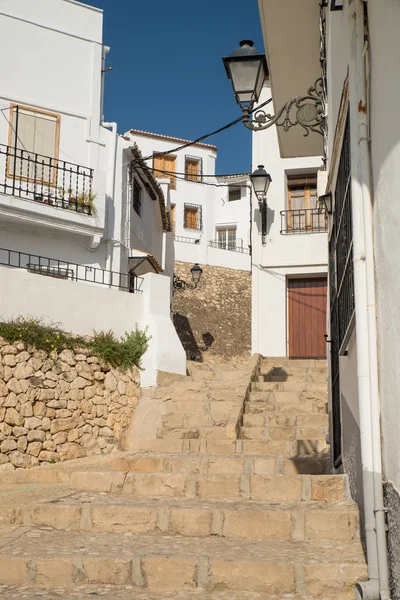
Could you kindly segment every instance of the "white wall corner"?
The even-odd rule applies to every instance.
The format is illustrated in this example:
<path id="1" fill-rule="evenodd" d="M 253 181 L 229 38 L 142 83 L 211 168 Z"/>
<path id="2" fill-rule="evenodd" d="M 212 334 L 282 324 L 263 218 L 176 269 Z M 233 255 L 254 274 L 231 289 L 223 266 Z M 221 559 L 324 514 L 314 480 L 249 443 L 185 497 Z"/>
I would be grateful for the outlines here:
<path id="1" fill-rule="evenodd" d="M 186 374 L 186 355 L 175 329 L 170 314 L 170 277 L 152 273 L 147 273 L 143 279 L 143 294 L 146 299 L 144 323 L 148 326 L 148 333 L 151 337 L 148 350 L 142 358 L 141 387 L 154 387 L 157 383 L 157 370 L 184 375 Z"/>

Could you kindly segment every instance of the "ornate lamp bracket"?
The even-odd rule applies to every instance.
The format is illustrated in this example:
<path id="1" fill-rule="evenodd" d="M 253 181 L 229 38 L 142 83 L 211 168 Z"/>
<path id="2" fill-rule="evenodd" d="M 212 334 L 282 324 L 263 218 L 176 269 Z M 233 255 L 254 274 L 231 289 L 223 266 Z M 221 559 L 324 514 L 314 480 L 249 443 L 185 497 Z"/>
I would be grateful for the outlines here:
<path id="1" fill-rule="evenodd" d="M 263 110 L 256 110 L 252 119 L 251 118 L 252 111 L 248 108 L 243 108 L 243 122 L 246 127 L 253 131 L 257 131 L 264 130 L 274 125 L 278 127 L 283 127 L 284 131 L 286 132 L 296 125 L 300 125 L 305 130 L 304 137 L 308 136 L 311 131 L 318 133 L 325 138 L 326 134 L 325 93 L 323 79 L 319 78 L 307 91 L 306 95 L 295 97 L 289 101 L 277 111 L 275 115 L 271 115 Z"/>

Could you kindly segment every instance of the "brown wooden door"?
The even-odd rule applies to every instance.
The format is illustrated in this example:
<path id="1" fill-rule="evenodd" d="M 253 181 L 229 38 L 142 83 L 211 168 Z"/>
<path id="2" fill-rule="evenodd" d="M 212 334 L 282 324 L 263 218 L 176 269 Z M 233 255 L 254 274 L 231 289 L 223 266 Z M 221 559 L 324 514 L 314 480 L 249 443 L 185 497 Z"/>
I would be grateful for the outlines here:
<path id="1" fill-rule="evenodd" d="M 318 277 L 320 278 L 288 279 L 288 295 L 289 345 L 289 356 L 293 358 L 313 357 L 326 358 L 326 343 L 324 336 L 326 329 L 327 277 Z"/>

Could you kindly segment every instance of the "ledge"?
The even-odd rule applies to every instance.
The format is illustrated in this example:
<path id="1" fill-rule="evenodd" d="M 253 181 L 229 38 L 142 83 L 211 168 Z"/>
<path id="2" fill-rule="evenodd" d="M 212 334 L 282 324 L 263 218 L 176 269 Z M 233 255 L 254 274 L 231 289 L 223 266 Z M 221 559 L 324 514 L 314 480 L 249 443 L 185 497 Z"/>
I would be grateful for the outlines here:
<path id="1" fill-rule="evenodd" d="M 102 210 L 100 215 L 92 216 L 40 203 L 30 200 L 22 199 L 12 196 L 0 194 L 0 219 L 5 218 L 6 220 L 31 224 L 39 225 L 46 228 L 68 233 L 72 233 L 89 238 L 90 248 L 96 248 L 99 244 L 103 235 L 104 229 L 104 214 Z"/>

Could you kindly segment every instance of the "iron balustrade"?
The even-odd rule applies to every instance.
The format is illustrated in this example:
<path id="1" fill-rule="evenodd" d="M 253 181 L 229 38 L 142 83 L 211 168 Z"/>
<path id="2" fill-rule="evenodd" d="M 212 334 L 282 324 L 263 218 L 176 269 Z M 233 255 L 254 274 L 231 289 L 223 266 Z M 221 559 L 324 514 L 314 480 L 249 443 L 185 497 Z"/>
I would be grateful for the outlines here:
<path id="1" fill-rule="evenodd" d="M 193 238 L 185 236 L 178 236 L 174 235 L 173 238 L 175 241 L 179 242 L 195 244 L 199 244 L 200 243 L 200 239 L 198 238 Z"/>
<path id="2" fill-rule="evenodd" d="M 351 188 L 350 130 L 349 116 L 347 116 L 337 177 L 334 198 L 334 209 L 332 217 L 332 228 L 329 243 L 330 312 L 331 360 L 331 386 L 332 408 L 333 450 L 334 466 L 339 467 L 342 461 L 341 452 L 342 427 L 341 416 L 340 363 L 339 356 L 345 354 L 345 349 L 353 328 L 355 320 L 355 307 L 353 257 L 352 207 Z"/>
<path id="3" fill-rule="evenodd" d="M 134 293 L 142 293 L 143 278 L 135 276 L 131 273 L 123 273 L 101 269 L 101 268 L 78 264 L 56 259 L 17 251 L 8 249 L 0 248 L 0 265 L 8 267 L 26 269 L 28 272 L 72 281 L 80 281 L 91 284 L 97 284 Z"/>
<path id="4" fill-rule="evenodd" d="M 95 196 L 92 189 L 93 179 L 93 169 L 69 162 L 57 159 L 14 147 L 0 144 L 0 172 L 4 170 L 4 180 L 0 185 L 0 193 L 38 202 L 58 208 L 70 210 L 92 216 Z"/>
<path id="5" fill-rule="evenodd" d="M 210 247 L 224 250 L 237 252 L 245 254 L 250 254 L 250 249 L 242 246 L 238 246 L 230 244 L 229 241 L 227 242 L 216 240 L 212 240 L 208 242 L 208 246 Z"/>
<path id="6" fill-rule="evenodd" d="M 281 218 L 281 234 L 321 233 L 326 232 L 328 228 L 328 221 L 325 211 L 317 208 L 310 209 L 301 209 L 285 210 L 280 212 Z"/>

